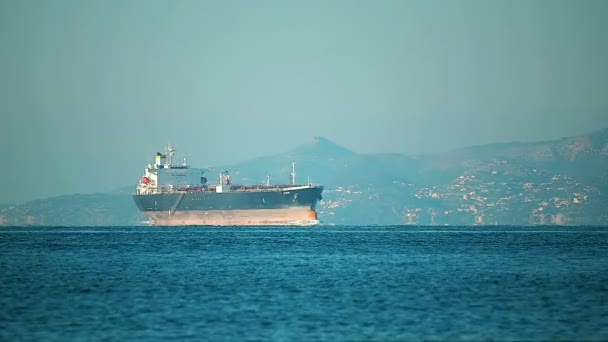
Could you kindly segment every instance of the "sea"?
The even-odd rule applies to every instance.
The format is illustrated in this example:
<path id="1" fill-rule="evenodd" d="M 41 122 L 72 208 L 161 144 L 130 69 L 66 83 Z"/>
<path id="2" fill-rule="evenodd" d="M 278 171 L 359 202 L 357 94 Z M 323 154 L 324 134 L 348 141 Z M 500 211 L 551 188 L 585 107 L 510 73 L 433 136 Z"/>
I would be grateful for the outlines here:
<path id="1" fill-rule="evenodd" d="M 608 227 L 518 227 L 317 226 L 302 227 L 0 227 L 0 341 L 168 341 L 466 341 L 575 341 L 608 340 Z"/>

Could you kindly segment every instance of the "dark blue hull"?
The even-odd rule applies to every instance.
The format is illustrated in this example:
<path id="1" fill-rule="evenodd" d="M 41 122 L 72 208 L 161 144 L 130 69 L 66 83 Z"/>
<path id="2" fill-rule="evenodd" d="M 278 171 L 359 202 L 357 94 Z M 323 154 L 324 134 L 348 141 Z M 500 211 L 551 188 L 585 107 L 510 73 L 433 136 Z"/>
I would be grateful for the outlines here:
<path id="1" fill-rule="evenodd" d="M 315 209 L 318 202 L 321 198 L 323 187 L 317 186 L 304 186 L 283 189 L 238 191 L 232 191 L 219 193 L 208 191 L 203 191 L 161 194 L 133 195 L 134 199 L 139 209 L 151 218 L 156 224 L 169 225 L 183 225 L 187 224 L 202 225 L 210 224 L 215 225 L 228 224 L 232 225 L 249 224 L 296 224 L 293 222 L 313 221 L 317 219 Z"/>

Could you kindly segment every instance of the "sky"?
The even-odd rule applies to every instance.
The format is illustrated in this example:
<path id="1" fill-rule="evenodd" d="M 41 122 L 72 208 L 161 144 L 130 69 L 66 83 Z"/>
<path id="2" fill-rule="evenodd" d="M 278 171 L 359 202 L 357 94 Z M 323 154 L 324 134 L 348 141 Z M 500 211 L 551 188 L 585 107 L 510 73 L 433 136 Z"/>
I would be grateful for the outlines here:
<path id="1" fill-rule="evenodd" d="M 12 203 L 61 194 L 102 192 L 136 183 L 154 154 L 170 142 L 197 167 L 227 164 L 281 152 L 320 136 L 360 153 L 393 152 L 407 154 L 441 153 L 457 147 L 498 142 L 547 140 L 590 132 L 608 125 L 608 1 L 513 0 L 447 1 L 387 1 L 260 1 L 0 0 L 0 140 L 4 155 L 0 176 L 0 203 Z"/>

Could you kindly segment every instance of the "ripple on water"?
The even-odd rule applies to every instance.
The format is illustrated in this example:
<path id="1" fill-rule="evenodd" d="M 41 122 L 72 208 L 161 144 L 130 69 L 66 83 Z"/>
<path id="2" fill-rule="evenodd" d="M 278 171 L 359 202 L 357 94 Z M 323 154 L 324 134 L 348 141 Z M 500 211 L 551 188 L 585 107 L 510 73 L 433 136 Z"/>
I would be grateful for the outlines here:
<path id="1" fill-rule="evenodd" d="M 0 228 L 0 338 L 4 340 L 41 339 L 167 339 L 378 340 L 477 340 L 481 339 L 542 340 L 604 340 L 608 338 L 608 241 L 603 228 L 501 227 L 494 229 L 469 227 L 332 227 L 305 228 L 215 227 L 148 228 L 134 227 L 106 228 Z"/>

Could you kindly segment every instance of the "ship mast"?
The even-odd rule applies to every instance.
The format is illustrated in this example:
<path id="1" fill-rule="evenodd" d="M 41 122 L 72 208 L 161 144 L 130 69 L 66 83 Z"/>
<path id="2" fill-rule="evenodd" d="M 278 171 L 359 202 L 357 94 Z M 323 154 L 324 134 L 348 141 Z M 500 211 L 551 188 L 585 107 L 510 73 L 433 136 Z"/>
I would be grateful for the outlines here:
<path id="1" fill-rule="evenodd" d="M 296 183 L 296 175 L 295 166 L 295 162 L 292 162 L 292 166 L 291 179 L 291 185 L 295 185 Z"/>
<path id="2" fill-rule="evenodd" d="M 176 151 L 175 147 L 170 144 L 166 147 L 166 149 L 168 157 L 168 164 L 171 165 L 172 165 L 172 159 L 175 151 Z"/>

